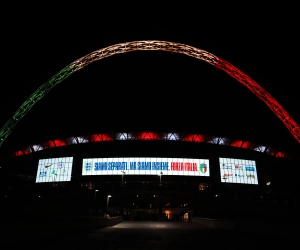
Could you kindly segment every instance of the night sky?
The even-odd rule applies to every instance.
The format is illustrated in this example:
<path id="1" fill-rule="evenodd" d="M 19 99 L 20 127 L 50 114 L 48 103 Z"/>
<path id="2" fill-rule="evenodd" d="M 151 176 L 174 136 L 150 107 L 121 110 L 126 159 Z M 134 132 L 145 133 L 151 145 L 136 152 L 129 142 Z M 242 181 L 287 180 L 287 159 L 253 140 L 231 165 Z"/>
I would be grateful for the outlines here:
<path id="1" fill-rule="evenodd" d="M 283 150 L 299 152 L 299 145 L 284 125 L 266 105 L 246 88 L 228 75 L 205 62 L 183 55 L 154 51 L 144 51 L 118 55 L 98 61 L 75 73 L 50 91 L 42 100 L 37 103 L 17 125 L 2 147 L 8 148 L 23 147 L 30 143 L 34 143 L 71 136 L 87 135 L 92 133 L 132 131 L 150 131 L 195 133 L 236 138 L 273 146 Z M 298 70 L 299 44 L 294 34 L 279 40 L 277 33 L 243 36 L 236 36 L 213 39 L 209 39 L 197 33 L 145 32 L 122 32 L 108 33 L 101 36 L 83 39 L 55 39 L 51 37 L 28 36 L 18 40 L 7 37 L 2 52 L 2 78 L 0 103 L 1 107 L 0 126 L 2 127 L 24 101 L 42 84 L 60 70 L 75 60 L 93 51 L 118 43 L 140 40 L 163 40 L 187 44 L 207 51 L 229 62 L 247 74 L 273 96 L 300 125 L 299 75 Z"/>

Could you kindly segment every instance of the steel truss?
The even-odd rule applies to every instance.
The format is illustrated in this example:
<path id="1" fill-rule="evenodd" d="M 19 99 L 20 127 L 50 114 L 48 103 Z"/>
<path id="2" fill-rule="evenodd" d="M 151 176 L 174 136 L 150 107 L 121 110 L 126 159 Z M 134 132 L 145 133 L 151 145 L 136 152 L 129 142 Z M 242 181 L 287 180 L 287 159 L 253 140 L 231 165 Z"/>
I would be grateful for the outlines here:
<path id="1" fill-rule="evenodd" d="M 37 89 L 17 110 L 13 115 L 0 130 L 0 147 L 12 131 L 16 125 L 38 101 L 44 97 L 50 90 L 73 73 L 96 61 L 118 54 L 126 53 L 134 51 L 154 50 L 167 51 L 187 55 L 204 61 L 224 71 L 248 88 L 253 93 L 265 103 L 272 111 L 284 124 L 296 140 L 300 143 L 300 128 L 288 113 L 273 97 L 252 79 L 241 71 L 226 61 L 208 52 L 188 45 L 164 41 L 159 41 L 152 40 L 148 41 L 136 41 L 117 44 L 92 52 L 81 58 L 75 61 L 60 71 Z"/>

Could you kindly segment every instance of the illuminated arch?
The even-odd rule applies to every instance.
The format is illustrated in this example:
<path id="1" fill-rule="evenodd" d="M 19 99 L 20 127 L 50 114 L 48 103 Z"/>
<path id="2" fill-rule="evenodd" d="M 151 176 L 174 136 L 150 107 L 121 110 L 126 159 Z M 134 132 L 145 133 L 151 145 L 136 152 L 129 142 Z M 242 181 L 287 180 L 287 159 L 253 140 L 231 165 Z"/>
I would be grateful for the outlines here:
<path id="1" fill-rule="evenodd" d="M 241 71 L 226 61 L 210 53 L 200 49 L 187 45 L 165 41 L 159 41 L 151 40 L 149 41 L 140 41 L 128 42 L 114 45 L 92 52 L 81 58 L 73 62 L 56 74 L 42 85 L 21 105 L 13 115 L 0 130 L 0 147 L 16 125 L 20 119 L 24 117 L 30 109 L 34 106 L 36 102 L 43 98 L 52 88 L 61 82 L 73 73 L 83 68 L 93 62 L 118 54 L 142 50 L 157 50 L 173 52 L 187 55 L 204 61 L 224 71 L 245 86 L 268 106 L 272 111 L 284 124 L 296 140 L 300 143 L 300 128 L 288 113 L 274 98 L 252 79 Z"/>

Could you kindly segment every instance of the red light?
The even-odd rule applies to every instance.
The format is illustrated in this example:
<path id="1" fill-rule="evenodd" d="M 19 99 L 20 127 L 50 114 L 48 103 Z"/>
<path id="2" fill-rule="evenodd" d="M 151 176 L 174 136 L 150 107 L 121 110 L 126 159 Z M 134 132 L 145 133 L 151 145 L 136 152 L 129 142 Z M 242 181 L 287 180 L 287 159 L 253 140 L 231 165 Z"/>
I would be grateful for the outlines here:
<path id="1" fill-rule="evenodd" d="M 233 141 L 230 145 L 230 146 L 237 147 L 242 147 L 243 143 L 243 141 Z"/>
<path id="2" fill-rule="evenodd" d="M 158 135 L 158 134 L 151 132 L 143 132 L 139 134 L 137 138 L 140 140 L 155 140 L 160 139 Z"/>
<path id="3" fill-rule="evenodd" d="M 92 142 L 98 142 L 102 141 L 102 137 L 98 134 L 94 134 L 96 135 L 91 135 L 90 140 Z"/>
<path id="4" fill-rule="evenodd" d="M 188 135 L 187 137 L 183 138 L 183 141 L 200 142 L 205 142 L 205 137 L 202 135 L 192 134 L 194 135 Z"/>
<path id="5" fill-rule="evenodd" d="M 242 146 L 242 148 L 250 149 L 251 148 L 254 146 L 253 143 L 245 141 L 244 142 Z"/>
<path id="6" fill-rule="evenodd" d="M 56 147 L 62 146 L 66 146 L 66 143 L 62 140 L 54 140 L 54 145 L 55 143 Z"/>
<path id="7" fill-rule="evenodd" d="M 20 156 L 23 155 L 23 152 L 20 150 L 15 153 L 16 156 Z"/>
<path id="8" fill-rule="evenodd" d="M 286 155 L 282 152 L 277 152 L 275 156 L 278 157 L 282 158 Z"/>
<path id="9" fill-rule="evenodd" d="M 95 134 L 90 136 L 90 141 L 93 142 L 109 141 L 113 140 L 109 135 L 105 134 Z"/>
<path id="10" fill-rule="evenodd" d="M 112 138 L 110 138 L 112 137 L 106 134 L 101 134 L 102 140 L 105 141 L 110 141 L 114 139 Z"/>
<path id="11" fill-rule="evenodd" d="M 49 141 L 42 144 L 47 148 L 51 148 L 55 147 L 55 145 L 53 141 Z"/>

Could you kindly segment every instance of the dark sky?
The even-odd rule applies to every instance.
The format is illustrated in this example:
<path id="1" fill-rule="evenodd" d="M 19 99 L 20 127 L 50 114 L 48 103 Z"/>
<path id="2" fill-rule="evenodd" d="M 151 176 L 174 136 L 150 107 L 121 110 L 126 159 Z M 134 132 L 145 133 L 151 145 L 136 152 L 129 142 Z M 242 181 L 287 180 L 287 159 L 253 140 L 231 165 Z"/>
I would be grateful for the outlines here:
<path id="1" fill-rule="evenodd" d="M 82 135 L 97 132 L 146 131 L 189 132 L 243 139 L 294 151 L 299 150 L 299 145 L 283 124 L 268 108 L 263 102 L 238 82 L 223 72 L 204 62 L 193 58 L 168 52 L 144 51 L 113 56 L 94 63 L 74 74 L 54 88 L 26 114 L 2 146 L 7 148 L 73 135 Z M 279 33 L 265 33 L 261 30 L 256 34 L 254 30 L 246 35 L 237 35 L 211 38 L 200 33 L 150 32 L 145 31 L 104 33 L 95 38 L 59 39 L 35 35 L 24 37 L 20 39 L 6 37 L 2 50 L 2 78 L 0 103 L 1 107 L 0 126 L 2 127 L 7 120 L 26 99 L 42 84 L 60 70 L 75 60 L 91 52 L 113 44 L 138 40 L 163 40 L 187 44 L 207 51 L 228 61 L 247 74 L 273 96 L 300 125 L 299 79 L 298 75 L 299 41 L 295 34 L 285 34 L 283 40 Z"/>

